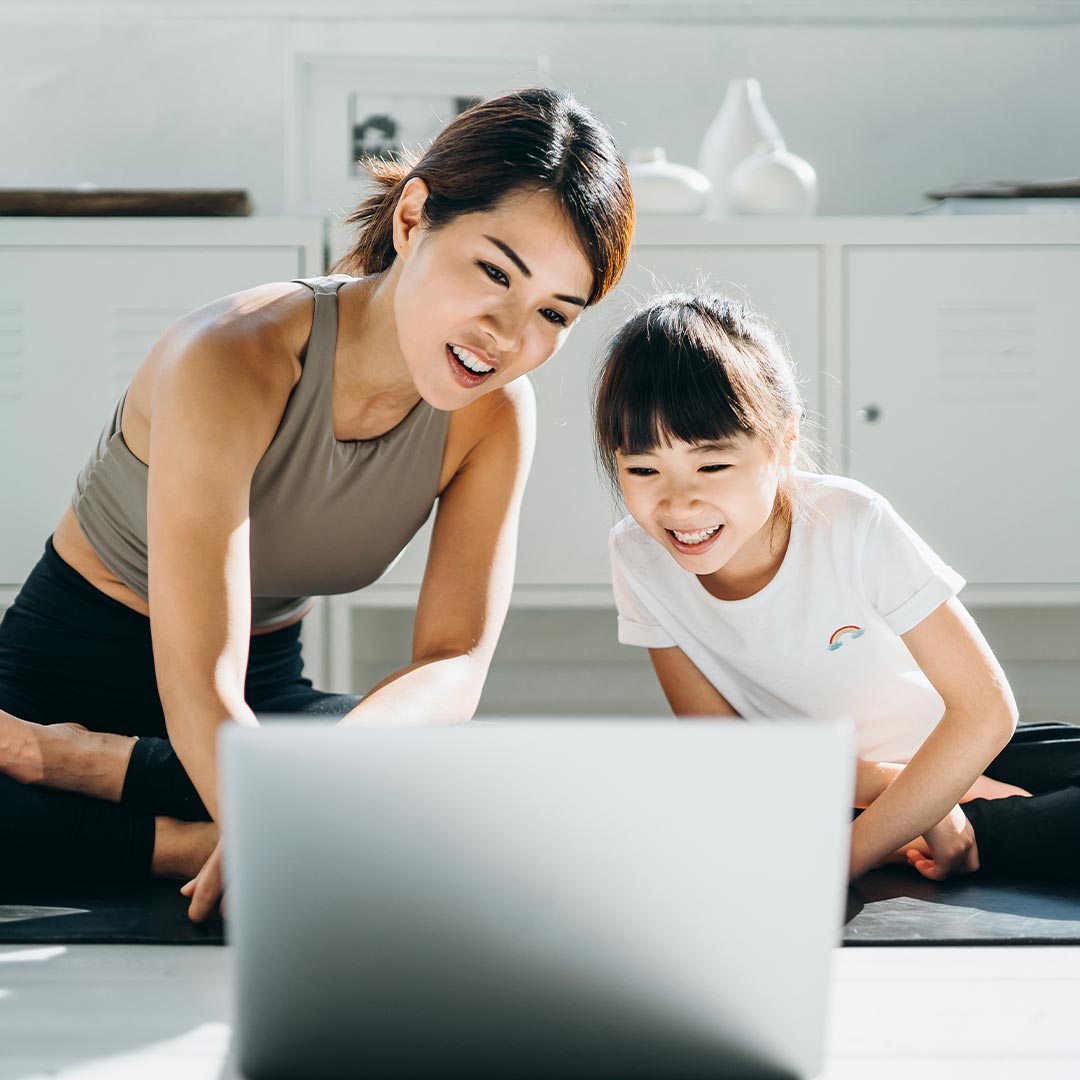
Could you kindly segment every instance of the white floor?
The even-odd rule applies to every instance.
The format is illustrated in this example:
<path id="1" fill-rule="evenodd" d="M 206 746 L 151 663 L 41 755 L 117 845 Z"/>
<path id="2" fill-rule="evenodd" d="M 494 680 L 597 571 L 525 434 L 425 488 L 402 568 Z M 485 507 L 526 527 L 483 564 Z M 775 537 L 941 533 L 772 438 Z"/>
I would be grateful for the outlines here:
<path id="1" fill-rule="evenodd" d="M 1080 1077 L 1080 947 L 998 948 L 852 948 L 836 951 L 823 1080 L 945 1080 L 1035 1080 Z M 229 950 L 224 948 L 149 946 L 0 947 L 0 1080 L 46 1077 L 81 1080 L 236 1080 L 228 1055 L 230 1035 Z"/>

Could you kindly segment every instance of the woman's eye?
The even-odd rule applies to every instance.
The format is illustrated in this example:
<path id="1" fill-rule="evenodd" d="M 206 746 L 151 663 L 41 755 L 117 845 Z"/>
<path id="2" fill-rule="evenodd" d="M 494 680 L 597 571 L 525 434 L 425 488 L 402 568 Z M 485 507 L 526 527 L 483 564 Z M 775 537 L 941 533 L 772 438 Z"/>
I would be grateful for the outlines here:
<path id="1" fill-rule="evenodd" d="M 717 473 L 728 469 L 732 467 L 729 463 L 723 464 L 712 464 L 703 466 L 698 470 L 707 473 Z"/>
<path id="2" fill-rule="evenodd" d="M 509 285 L 509 280 L 506 274 L 501 270 L 494 266 L 485 262 L 479 262 L 478 264 L 492 280 L 501 285 Z"/>
<path id="3" fill-rule="evenodd" d="M 542 309 L 541 314 L 546 320 L 556 325 L 565 326 L 567 322 L 566 318 L 560 313 L 551 309 Z"/>

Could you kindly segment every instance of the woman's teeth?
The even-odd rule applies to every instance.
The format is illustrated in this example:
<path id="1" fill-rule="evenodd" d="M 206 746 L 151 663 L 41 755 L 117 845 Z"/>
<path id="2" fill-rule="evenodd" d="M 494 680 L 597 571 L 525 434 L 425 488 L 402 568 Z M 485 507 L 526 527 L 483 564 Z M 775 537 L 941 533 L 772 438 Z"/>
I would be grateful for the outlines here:
<path id="1" fill-rule="evenodd" d="M 672 529 L 672 533 L 680 543 L 691 545 L 701 543 L 715 534 L 721 528 L 721 524 L 710 528 L 693 532 L 680 532 Z"/>
<path id="2" fill-rule="evenodd" d="M 450 343 L 449 348 L 462 365 L 475 374 L 479 375 L 486 374 L 494 370 L 493 366 L 485 364 L 474 354 L 463 348 Z"/>

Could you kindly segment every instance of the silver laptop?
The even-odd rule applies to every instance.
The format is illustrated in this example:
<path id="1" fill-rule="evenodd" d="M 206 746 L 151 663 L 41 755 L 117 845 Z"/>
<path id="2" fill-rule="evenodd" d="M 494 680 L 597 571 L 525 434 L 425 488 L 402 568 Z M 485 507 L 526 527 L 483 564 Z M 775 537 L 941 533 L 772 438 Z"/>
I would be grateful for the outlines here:
<path id="1" fill-rule="evenodd" d="M 235 1049 L 239 1067 L 250 1077 L 600 1077 L 637 1078 L 814 1076 L 821 1068 L 830 957 L 843 923 L 854 750 L 846 725 L 810 722 L 513 720 L 416 729 L 362 729 L 289 722 L 255 729 L 230 726 L 223 734 L 224 815 L 229 877 L 228 929 L 236 958 Z"/>

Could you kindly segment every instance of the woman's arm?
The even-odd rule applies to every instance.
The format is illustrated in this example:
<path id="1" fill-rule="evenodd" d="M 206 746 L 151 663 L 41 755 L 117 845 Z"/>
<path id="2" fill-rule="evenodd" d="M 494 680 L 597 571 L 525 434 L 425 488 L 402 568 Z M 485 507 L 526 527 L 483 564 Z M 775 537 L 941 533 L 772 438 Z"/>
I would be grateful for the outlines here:
<path id="1" fill-rule="evenodd" d="M 243 698 L 251 612 L 248 503 L 251 476 L 273 436 L 298 373 L 277 339 L 270 344 L 224 301 L 189 318 L 170 331 L 156 349 L 153 388 L 149 396 L 148 557 L 149 601 L 156 675 L 169 737 L 210 814 L 218 816 L 216 738 L 218 726 L 226 720 L 256 723 Z"/>
<path id="2" fill-rule="evenodd" d="M 675 715 L 679 717 L 725 717 L 738 718 L 739 714 L 679 647 L 649 649 L 653 666 L 664 693 Z"/>
<path id="3" fill-rule="evenodd" d="M 1017 718 L 1016 704 L 1005 676 L 974 621 L 956 598 L 950 599 L 902 637 L 918 664 L 945 702 L 945 714 L 910 761 L 853 824 L 850 872 L 855 879 L 893 852 L 943 821 L 1012 736 Z"/>
<path id="4" fill-rule="evenodd" d="M 456 722 L 470 719 L 477 708 L 488 669 L 508 608 L 513 584 L 520 507 L 535 443 L 535 398 L 530 382 L 521 378 L 477 402 L 484 406 L 469 419 L 483 432 L 465 456 L 440 498 L 415 619 L 412 664 L 386 677 L 341 722 L 351 725 L 384 726 Z"/>

